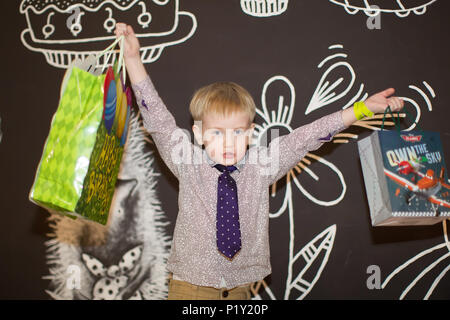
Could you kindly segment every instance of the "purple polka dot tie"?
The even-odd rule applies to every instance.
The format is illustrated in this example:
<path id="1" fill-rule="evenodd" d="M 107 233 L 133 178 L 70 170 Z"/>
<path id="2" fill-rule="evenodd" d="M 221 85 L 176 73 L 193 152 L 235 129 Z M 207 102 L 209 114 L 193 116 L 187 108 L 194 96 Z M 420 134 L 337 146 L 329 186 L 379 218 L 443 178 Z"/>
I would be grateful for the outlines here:
<path id="1" fill-rule="evenodd" d="M 241 250 L 241 239 L 238 204 L 237 187 L 235 180 L 229 174 L 238 168 L 234 166 L 225 166 L 217 163 L 214 167 L 223 173 L 218 178 L 217 217 L 216 215 L 217 245 L 218 249 L 227 259 L 232 260 L 236 254 Z"/>

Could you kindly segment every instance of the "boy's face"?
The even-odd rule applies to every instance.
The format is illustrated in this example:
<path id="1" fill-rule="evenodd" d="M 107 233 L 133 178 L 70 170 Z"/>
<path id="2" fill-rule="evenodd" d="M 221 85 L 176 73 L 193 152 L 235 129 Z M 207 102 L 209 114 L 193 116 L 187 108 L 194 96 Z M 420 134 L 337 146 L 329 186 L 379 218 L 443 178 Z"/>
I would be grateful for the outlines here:
<path id="1" fill-rule="evenodd" d="M 209 157 L 217 163 L 228 166 L 238 163 L 245 155 L 255 123 L 250 124 L 249 118 L 247 114 L 243 112 L 236 112 L 227 117 L 212 113 L 204 115 L 200 127 L 195 123 L 193 129 L 195 137 L 198 143 L 205 145 L 205 149 Z"/>

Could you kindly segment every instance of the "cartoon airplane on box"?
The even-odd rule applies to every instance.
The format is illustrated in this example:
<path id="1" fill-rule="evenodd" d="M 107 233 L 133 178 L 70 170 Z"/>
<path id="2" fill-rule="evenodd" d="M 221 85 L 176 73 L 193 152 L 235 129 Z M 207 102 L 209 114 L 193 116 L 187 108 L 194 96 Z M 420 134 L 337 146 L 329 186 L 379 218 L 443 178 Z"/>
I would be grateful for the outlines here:
<path id="1" fill-rule="evenodd" d="M 417 161 L 413 162 L 403 161 L 397 163 L 399 167 L 397 170 L 401 175 L 390 171 L 385 168 L 384 171 L 385 175 L 398 184 L 414 194 L 407 199 L 408 205 L 413 198 L 417 196 L 427 200 L 433 204 L 433 208 L 436 209 L 438 205 L 450 208 L 450 202 L 437 198 L 436 194 L 441 191 L 443 187 L 450 190 L 450 185 L 444 182 L 444 168 L 441 168 L 439 178 L 436 177 L 434 171 L 430 169 L 427 170 L 426 175 L 419 171 L 419 168 L 424 166 Z M 412 180 L 415 180 L 415 176 L 421 178 L 415 183 L 401 176 L 406 174 L 414 173 Z M 401 190 L 397 189 L 396 194 L 397 196 Z M 443 195 L 448 196 L 448 191 Z"/>

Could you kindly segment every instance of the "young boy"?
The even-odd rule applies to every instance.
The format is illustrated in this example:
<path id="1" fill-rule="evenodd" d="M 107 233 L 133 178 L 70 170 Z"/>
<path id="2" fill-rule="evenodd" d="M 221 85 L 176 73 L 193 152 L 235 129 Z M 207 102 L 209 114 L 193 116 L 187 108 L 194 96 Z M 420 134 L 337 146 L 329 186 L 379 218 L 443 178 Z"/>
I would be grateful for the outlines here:
<path id="1" fill-rule="evenodd" d="M 133 90 L 143 118 L 145 128 L 151 134 L 162 158 L 171 171 L 179 179 L 179 209 L 167 268 L 174 275 L 169 284 L 169 299 L 250 299 L 250 283 L 261 280 L 271 273 L 268 226 L 269 222 L 269 186 L 283 176 L 305 156 L 307 152 L 318 148 L 335 134 L 345 129 L 358 119 L 382 112 L 389 105 L 394 112 L 403 108 L 403 101 L 397 97 L 389 97 L 395 92 L 392 88 L 376 94 L 350 108 L 338 111 L 299 128 L 288 134 L 275 139 L 269 144 L 268 148 L 254 147 L 247 149 L 254 125 L 255 105 L 249 93 L 237 84 L 228 82 L 215 83 L 200 89 L 195 93 L 190 105 L 190 110 L 195 122 L 192 128 L 197 145 L 192 144 L 188 135 L 176 126 L 175 120 L 158 95 L 141 61 L 139 42 L 131 27 L 118 22 L 115 33 L 117 37 L 124 35 L 124 58 Z M 265 165 L 261 163 L 261 154 L 266 156 Z"/>

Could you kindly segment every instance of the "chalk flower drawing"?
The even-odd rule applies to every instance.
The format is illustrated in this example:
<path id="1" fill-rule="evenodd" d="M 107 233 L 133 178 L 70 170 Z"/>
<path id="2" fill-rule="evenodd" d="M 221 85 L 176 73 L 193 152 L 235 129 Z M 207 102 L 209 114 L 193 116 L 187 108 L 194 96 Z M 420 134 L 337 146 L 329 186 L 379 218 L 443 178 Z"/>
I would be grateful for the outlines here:
<path id="1" fill-rule="evenodd" d="M 288 0 L 241 0 L 240 2 L 243 12 L 249 15 L 257 17 L 268 17 L 272 16 L 279 15 L 286 11 L 288 6 Z"/>
<path id="2" fill-rule="evenodd" d="M 305 158 L 300 161 L 295 167 L 290 170 L 286 176 L 287 181 L 293 181 L 302 193 L 306 195 L 309 199 L 317 204 L 325 206 L 331 206 L 336 204 L 341 201 L 345 193 L 346 185 L 342 174 L 338 168 L 331 163 L 313 154 L 308 153 Z M 284 76 L 274 76 L 267 81 L 264 85 L 261 98 L 262 110 L 256 109 L 256 112 L 264 121 L 262 125 L 255 125 L 255 134 L 258 138 L 258 144 L 260 143 L 260 139 L 265 136 L 267 132 L 273 128 L 280 127 L 292 132 L 291 122 L 295 105 L 295 89 L 291 82 Z M 303 170 L 309 174 L 314 180 L 318 181 L 319 179 L 315 173 L 307 167 L 311 162 L 308 158 L 314 159 L 328 167 L 338 176 L 342 186 L 342 192 L 336 199 L 329 201 L 325 201 L 318 199 L 313 196 L 301 185 L 296 176 L 295 171 L 299 173 Z M 266 100 L 266 93 L 268 89 L 275 81 L 279 81 L 283 82 L 288 86 L 290 93 L 290 106 L 284 105 L 285 96 L 280 96 L 278 102 L 278 106 L 269 112 Z M 287 207 L 287 199 L 291 196 L 286 194 L 282 208 L 272 215 L 275 217 L 281 215 Z M 271 186 L 274 194 L 276 187 L 276 182 Z"/>
<path id="3" fill-rule="evenodd" d="M 50 225 L 53 231 L 47 243 L 47 259 L 50 274 L 42 278 L 50 280 L 49 290 L 45 290 L 53 299 L 165 299 L 167 295 L 167 284 L 168 272 L 165 267 L 171 242 L 165 231 L 166 221 L 155 192 L 156 178 L 159 174 L 155 172 L 152 166 L 154 159 L 148 147 L 149 137 L 142 125 L 142 121 L 134 111 L 130 117 L 129 137 L 126 144 L 107 226 L 81 219 L 74 220 L 56 215 L 50 215 Z"/>
<path id="4" fill-rule="evenodd" d="M 292 181 L 306 197 L 318 205 L 327 206 L 335 205 L 343 199 L 346 191 L 346 185 L 342 172 L 332 163 L 309 152 L 286 176 L 286 190 L 281 207 L 270 215 L 271 218 L 279 218 L 287 209 L 289 217 L 289 254 L 288 271 L 284 299 L 303 299 L 311 290 L 319 278 L 327 262 L 334 243 L 337 226 L 332 225 L 324 230 L 308 243 L 299 251 L 294 254 L 295 232 L 292 186 Z M 362 83 L 356 86 L 357 92 L 348 98 L 349 92 L 355 87 L 356 77 L 353 67 L 345 60 L 349 57 L 344 53 L 335 53 L 334 50 L 343 50 L 343 45 L 337 44 L 329 47 L 333 52 L 319 63 L 318 70 L 330 64 L 323 73 L 306 109 L 305 115 L 333 103 L 339 102 L 344 110 L 357 101 L 364 100 L 369 96 L 364 91 L 364 84 Z M 271 78 L 264 84 L 261 99 L 262 109 L 257 108 L 256 112 L 263 120 L 262 125 L 256 124 L 255 129 L 255 136 L 258 144 L 271 128 L 280 127 L 292 132 L 291 122 L 295 105 L 295 89 L 291 82 L 284 76 L 279 75 Z M 307 166 L 312 163 L 308 158 L 313 159 L 326 166 L 337 175 L 341 184 L 342 192 L 336 199 L 329 201 L 320 200 L 310 194 L 300 183 L 296 173 L 307 172 L 314 180 L 319 181 L 318 176 Z M 278 98 L 278 105 L 268 109 L 267 102 L 267 92 L 269 87 L 277 81 L 283 82 L 290 92 L 289 105 L 285 105 L 285 98 L 282 94 Z M 429 111 L 433 110 L 429 96 L 435 97 L 434 89 L 424 80 L 422 83 L 426 91 L 412 84 L 408 87 L 419 95 L 425 102 Z M 373 130 L 380 130 L 383 115 L 376 115 L 356 122 L 352 126 L 358 126 Z M 262 285 L 266 293 L 271 299 L 277 299 L 265 281 L 261 280 L 252 285 L 252 291 L 256 299 L 261 299 L 259 291 Z M 417 112 L 414 121 L 406 130 L 412 130 L 420 120 L 421 114 L 420 106 L 414 99 L 407 97 L 402 97 L 407 104 L 412 105 Z M 349 138 L 357 139 L 359 135 L 346 132 L 340 132 L 333 137 L 333 143 L 349 143 Z M 446 268 L 436 279 L 430 289 L 428 297 L 449 268 Z M 392 277 L 418 258 L 413 258 L 393 272 Z M 439 245 L 429 250 L 438 249 L 445 246 L 449 247 L 446 229 L 444 229 L 445 244 Z M 273 183 L 271 195 L 275 196 L 277 183 Z M 435 264 L 448 257 L 450 253 L 446 253 Z M 298 270 L 299 264 L 301 268 L 299 273 L 294 277 L 293 270 Z M 384 126 L 393 126 L 394 122 L 386 121 Z M 431 268 L 433 264 L 418 276 L 418 279 Z M 317 259 L 323 259 L 319 265 L 314 263 Z M 417 255 L 420 256 L 426 254 L 430 250 Z M 405 113 L 401 113 L 399 117 L 405 117 Z M 307 273 L 314 276 L 305 277 Z M 311 270 L 313 264 L 316 266 Z M 414 282 L 409 286 L 414 286 Z M 383 285 L 387 284 L 389 279 Z"/>
<path id="5" fill-rule="evenodd" d="M 22 0 L 20 7 L 20 13 L 25 15 L 27 26 L 21 33 L 21 40 L 24 46 L 29 50 L 42 53 L 50 65 L 60 68 L 67 68 L 71 61 L 77 58 L 82 60 L 88 56 L 101 51 L 115 40 L 114 29 L 117 22 L 126 21 L 132 26 L 141 43 L 141 58 L 144 63 L 150 63 L 156 61 L 166 47 L 183 43 L 195 33 L 197 26 L 197 20 L 191 12 L 179 11 L 179 0 L 72 0 L 68 1 L 58 0 Z M 117 52 L 112 59 L 106 55 L 104 60 L 99 61 L 98 66 L 107 66 L 116 59 Z M 135 20 L 129 18 L 134 15 Z"/>
<path id="6" fill-rule="evenodd" d="M 337 5 L 344 7 L 345 11 L 350 14 L 354 15 L 360 11 L 364 12 L 368 16 L 372 17 L 376 16 L 381 13 L 393 13 L 397 16 L 401 18 L 407 17 L 411 12 L 417 15 L 422 15 L 426 13 L 427 7 L 437 0 L 422 0 L 417 2 L 422 3 L 411 8 L 404 4 L 404 0 L 390 0 L 391 5 L 387 6 L 386 7 L 387 3 L 383 3 L 383 8 L 380 8 L 378 3 L 371 3 L 367 0 L 363 1 L 364 5 L 361 5 L 361 1 L 349 0 L 328 0 Z"/>
<path id="7" fill-rule="evenodd" d="M 308 153 L 306 157 L 287 173 L 286 178 L 286 191 L 284 197 L 282 206 L 274 213 L 270 213 L 270 218 L 276 218 L 280 216 L 288 209 L 290 231 L 289 244 L 289 253 L 288 274 L 284 299 L 294 298 L 297 299 L 303 299 L 311 290 L 319 278 L 327 262 L 332 249 L 336 232 L 336 225 L 332 225 L 324 230 L 299 251 L 294 255 L 295 235 L 294 211 L 293 207 L 292 186 L 291 181 L 293 181 L 300 191 L 304 194 L 312 201 L 320 205 L 329 206 L 336 204 L 343 198 L 346 188 L 345 182 L 342 174 L 338 168 L 333 164 L 318 156 Z M 295 89 L 291 82 L 284 76 L 274 76 L 267 81 L 264 85 L 261 98 L 262 110 L 257 108 L 256 112 L 264 121 L 262 125 L 255 125 L 255 135 L 259 144 L 261 139 L 265 136 L 270 129 L 277 127 L 282 127 L 292 132 L 291 122 L 295 105 Z M 308 157 L 315 160 L 331 169 L 339 178 L 342 188 L 341 194 L 335 199 L 330 201 L 326 201 L 318 199 L 309 193 L 302 185 L 299 181 L 294 171 L 300 172 L 305 171 L 318 182 L 318 177 L 307 165 L 311 163 Z M 268 87 L 277 81 L 280 81 L 288 87 L 290 92 L 289 105 L 285 105 L 285 98 L 281 95 L 278 100 L 278 106 L 274 107 L 270 113 L 266 101 L 266 94 Z M 258 291 L 262 284 L 266 292 L 271 299 L 276 299 L 274 295 L 267 284 L 263 280 L 256 283 L 251 287 L 256 299 L 261 299 Z M 297 270 L 299 265 L 301 269 L 299 273 L 293 277 L 293 269 Z M 274 196 L 276 191 L 276 182 L 272 186 L 272 196 Z M 319 266 L 313 263 L 319 258 Z M 305 276 L 307 272 L 315 276 Z"/>

